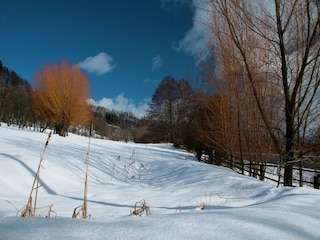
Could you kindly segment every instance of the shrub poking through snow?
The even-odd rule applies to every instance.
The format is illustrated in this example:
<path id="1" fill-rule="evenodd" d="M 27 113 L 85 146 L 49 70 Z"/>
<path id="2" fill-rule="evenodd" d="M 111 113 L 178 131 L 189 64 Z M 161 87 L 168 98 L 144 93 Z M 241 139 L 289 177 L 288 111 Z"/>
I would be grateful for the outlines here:
<path id="1" fill-rule="evenodd" d="M 43 185 L 41 184 L 40 183 L 40 170 L 42 166 L 42 163 L 44 155 L 51 137 L 52 133 L 52 131 L 50 131 L 43 151 L 41 155 L 40 160 L 36 174 L 33 183 L 29 197 L 26 206 L 22 209 L 21 213 L 21 217 L 35 217 L 37 208 L 38 189 Z M 52 206 L 54 205 L 50 205 L 50 206 L 43 208 L 48 210 L 48 213 L 46 217 L 50 218 L 50 215 L 52 211 Z M 33 194 L 35 194 L 34 198 L 33 199 Z M 17 215 L 18 215 L 20 211 L 18 211 Z M 38 215 L 41 216 L 41 213 Z"/>
<path id="2" fill-rule="evenodd" d="M 77 218 L 79 217 L 83 219 L 89 219 L 91 218 L 91 214 L 87 215 L 86 211 L 86 207 L 85 205 L 81 205 L 77 207 L 76 207 L 73 212 L 72 217 L 73 218 Z"/>
<path id="3" fill-rule="evenodd" d="M 133 151 L 129 160 L 129 162 L 127 161 L 122 159 L 122 162 L 119 155 L 115 160 L 114 159 L 113 166 L 111 172 L 111 181 L 117 176 L 126 178 L 132 180 L 140 180 L 140 172 L 143 167 L 144 167 L 143 164 L 139 163 L 140 162 L 137 163 L 135 159 L 135 151 Z"/>
<path id="4" fill-rule="evenodd" d="M 128 166 L 125 166 L 124 171 L 124 176 L 127 178 L 131 179 L 135 179 L 136 177 L 136 162 L 134 157 L 135 151 L 133 151 L 131 156 L 130 158 L 130 162 Z"/>
<path id="5" fill-rule="evenodd" d="M 115 160 L 113 164 L 113 166 L 112 171 L 110 175 L 111 175 L 111 182 L 113 178 L 116 174 L 117 173 L 119 172 L 119 168 L 120 156 L 118 156 Z"/>
<path id="6" fill-rule="evenodd" d="M 176 209 L 175 213 L 181 213 L 181 206 L 179 205 Z"/>
<path id="7" fill-rule="evenodd" d="M 44 209 L 37 215 L 41 217 L 43 215 L 41 214 L 47 213 L 46 216 L 46 218 L 51 218 L 51 216 L 52 212 L 55 216 L 56 218 L 57 214 L 56 212 L 52 210 L 53 204 L 46 207 L 42 208 L 39 209 Z"/>
<path id="8" fill-rule="evenodd" d="M 206 203 L 202 202 L 200 203 L 198 208 L 203 211 L 205 208 L 205 204 Z"/>
<path id="9" fill-rule="evenodd" d="M 146 216 L 150 215 L 150 206 L 147 204 L 146 203 L 144 199 L 140 201 L 135 202 L 134 210 L 132 211 L 130 211 L 130 215 L 138 216 L 142 216 L 145 211 L 146 215 Z"/>
<path id="10" fill-rule="evenodd" d="M 207 194 L 207 193 L 206 191 L 204 199 L 206 200 L 202 200 L 202 197 L 201 200 L 198 206 L 199 210 L 203 210 L 202 211 L 204 210 L 206 205 L 210 205 L 211 201 L 212 193 Z"/>

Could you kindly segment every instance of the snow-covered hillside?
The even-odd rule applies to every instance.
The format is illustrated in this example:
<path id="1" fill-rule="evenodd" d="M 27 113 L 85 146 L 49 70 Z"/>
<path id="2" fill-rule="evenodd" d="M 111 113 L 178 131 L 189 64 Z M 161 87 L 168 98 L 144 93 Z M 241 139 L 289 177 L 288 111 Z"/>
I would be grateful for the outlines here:
<path id="1" fill-rule="evenodd" d="M 74 208 L 83 204 L 86 154 L 88 149 L 88 138 L 70 134 L 66 139 L 53 134 L 45 152 L 40 174 L 43 186 L 39 189 L 37 207 L 44 207 L 53 204 L 51 218 L 47 219 L 41 208 L 36 212 L 43 217 L 29 218 L 16 217 L 17 212 L 26 205 L 33 181 L 48 134 L 19 129 L 2 124 L 0 128 L 0 239 L 131 239 L 272 239 L 320 239 L 320 191 L 309 188 L 277 188 L 273 185 L 240 175 L 228 169 L 197 162 L 192 154 L 179 150 L 168 144 L 139 144 L 107 141 L 98 139 L 91 139 L 89 159 L 88 214 L 92 214 L 92 219 L 83 220 L 71 218 Z M 150 207 L 151 215 L 139 217 L 130 216 L 136 202 L 143 199 Z M 202 212 L 198 207 L 203 201 L 205 208 Z"/>

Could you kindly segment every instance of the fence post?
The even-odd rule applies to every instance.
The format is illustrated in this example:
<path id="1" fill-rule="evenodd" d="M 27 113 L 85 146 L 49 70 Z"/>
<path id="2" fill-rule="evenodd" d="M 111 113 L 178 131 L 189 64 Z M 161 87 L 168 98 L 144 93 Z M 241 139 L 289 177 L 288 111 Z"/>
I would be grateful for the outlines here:
<path id="1" fill-rule="evenodd" d="M 299 162 L 299 186 L 302 187 L 303 187 L 303 162 L 301 159 Z"/>
<path id="2" fill-rule="evenodd" d="M 318 174 L 314 176 L 314 188 L 316 189 L 320 189 L 320 174 Z"/>
<path id="3" fill-rule="evenodd" d="M 264 163 L 259 163 L 260 170 L 259 168 L 260 172 L 260 180 L 264 180 L 265 176 L 265 168 Z"/>

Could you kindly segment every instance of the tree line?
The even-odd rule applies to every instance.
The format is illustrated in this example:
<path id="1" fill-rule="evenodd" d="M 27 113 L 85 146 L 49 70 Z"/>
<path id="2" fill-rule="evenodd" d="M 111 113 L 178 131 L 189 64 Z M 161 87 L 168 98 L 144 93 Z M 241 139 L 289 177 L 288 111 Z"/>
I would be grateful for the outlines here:
<path id="1" fill-rule="evenodd" d="M 303 165 L 304 157 L 310 155 L 319 154 L 319 122 L 320 47 L 320 2 L 313 0 L 275 0 L 271 1 L 225 0 L 210 0 L 205 2 L 199 8 L 208 16 L 209 22 L 204 23 L 207 32 L 211 37 L 208 45 L 211 50 L 211 58 L 202 67 L 202 78 L 203 88 L 195 91 L 187 101 L 181 101 L 185 97 L 177 95 L 172 89 L 174 85 L 167 79 L 167 88 L 165 92 L 159 86 L 152 100 L 150 118 L 158 121 L 154 128 L 168 140 L 178 141 L 177 135 L 182 136 L 181 128 L 185 134 L 192 136 L 192 146 L 200 152 L 204 150 L 215 153 L 215 159 L 212 155 L 210 159 L 219 165 L 221 158 L 228 159 L 231 167 L 234 158 L 255 163 L 264 163 L 272 156 L 277 155 L 280 169 L 284 169 L 284 186 L 292 186 L 293 168 L 295 164 Z M 180 114 L 179 109 L 184 109 L 184 114 Z M 157 96 L 161 92 L 165 99 Z M 159 112 L 153 113 L 156 106 Z M 175 110 L 175 114 L 170 113 Z M 191 128 L 191 132 L 186 132 Z"/>
<path id="2" fill-rule="evenodd" d="M 319 121 L 319 79 L 320 27 L 320 10 L 319 1 L 309 0 L 305 1 L 301 0 L 248 1 L 242 0 L 210 0 L 208 12 L 211 17 L 212 23 L 207 30 L 213 35 L 214 60 L 217 65 L 214 77 L 207 80 L 217 89 L 220 104 L 212 112 L 220 111 L 222 118 L 219 122 L 220 133 L 226 133 L 218 139 L 224 139 L 223 145 L 228 146 L 228 156 L 236 156 L 241 159 L 251 157 L 253 161 L 263 161 L 263 155 L 275 153 L 280 156 L 279 161 L 280 166 L 284 168 L 284 185 L 292 187 L 292 169 L 294 164 L 298 162 L 302 164 L 302 157 L 315 151 L 312 142 L 312 134 L 318 135 Z M 220 142 L 213 139 L 213 142 L 220 144 Z"/>
<path id="3" fill-rule="evenodd" d="M 48 128 L 54 129 L 56 133 L 62 136 L 66 136 L 69 131 L 85 135 L 92 121 L 98 135 L 114 140 L 133 140 L 132 133 L 132 128 L 140 124 L 140 120 L 130 113 L 121 112 L 100 107 L 91 106 L 88 102 L 90 95 L 90 91 L 89 82 L 86 75 L 80 71 L 78 67 L 68 64 L 64 59 L 61 64 L 48 65 L 44 65 L 41 70 L 36 73 L 32 87 L 28 81 L 23 79 L 14 72 L 6 67 L 0 62 L 0 121 L 5 122 L 9 125 L 13 124 L 17 125 L 22 129 L 27 127 L 42 131 Z"/>
<path id="4" fill-rule="evenodd" d="M 3 65 L 0 60 L 0 120 L 9 124 L 15 123 L 20 126 L 25 126 L 29 124 L 29 121 L 33 121 L 33 116 L 31 108 L 31 96 L 30 94 L 31 90 L 31 86 L 28 81 L 23 79 L 15 72 L 9 69 Z"/>

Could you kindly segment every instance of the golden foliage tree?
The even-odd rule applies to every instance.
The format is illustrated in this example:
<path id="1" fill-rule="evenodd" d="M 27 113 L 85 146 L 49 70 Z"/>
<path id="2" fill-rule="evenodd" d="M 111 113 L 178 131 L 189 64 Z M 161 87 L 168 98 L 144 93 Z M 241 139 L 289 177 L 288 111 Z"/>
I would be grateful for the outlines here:
<path id="1" fill-rule="evenodd" d="M 57 64 L 50 66 L 45 64 L 43 67 L 35 76 L 34 81 L 34 89 L 32 93 L 33 107 L 34 113 L 42 119 L 47 121 L 54 126 L 56 133 L 62 136 L 66 136 L 68 131 L 69 126 L 83 125 L 91 119 L 91 110 L 86 101 L 90 96 L 89 82 L 87 76 L 83 73 L 80 70 L 77 66 L 69 65 L 66 60 L 63 60 L 61 66 Z"/>

